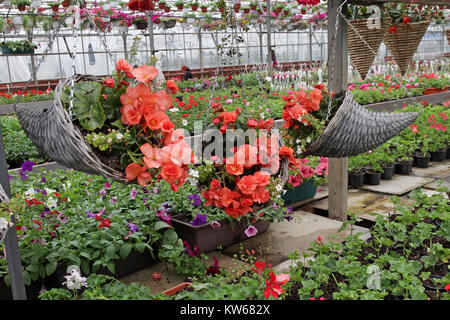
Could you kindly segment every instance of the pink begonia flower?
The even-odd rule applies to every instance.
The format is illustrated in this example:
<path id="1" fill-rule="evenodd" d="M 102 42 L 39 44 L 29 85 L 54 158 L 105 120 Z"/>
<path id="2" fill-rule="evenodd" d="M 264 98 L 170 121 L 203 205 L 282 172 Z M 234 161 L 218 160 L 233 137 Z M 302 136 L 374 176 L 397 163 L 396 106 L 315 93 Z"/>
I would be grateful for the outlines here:
<path id="1" fill-rule="evenodd" d="M 217 228 L 221 226 L 222 225 L 218 222 L 214 220 L 214 222 L 213 220 L 210 224 L 211 228 Z"/>

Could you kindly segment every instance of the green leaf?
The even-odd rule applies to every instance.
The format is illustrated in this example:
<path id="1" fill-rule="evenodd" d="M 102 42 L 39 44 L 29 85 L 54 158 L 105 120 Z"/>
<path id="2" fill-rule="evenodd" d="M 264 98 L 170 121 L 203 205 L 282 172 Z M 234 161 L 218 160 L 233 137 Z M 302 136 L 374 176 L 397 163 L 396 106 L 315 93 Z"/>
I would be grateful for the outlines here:
<path id="1" fill-rule="evenodd" d="M 81 269 L 84 274 L 88 274 L 90 273 L 90 269 L 89 264 L 86 260 L 82 260 L 81 263 Z"/>
<path id="2" fill-rule="evenodd" d="M 120 251 L 119 253 L 121 258 L 124 259 L 129 255 L 131 251 L 133 246 L 129 243 L 126 243 L 121 246 Z"/>
<path id="3" fill-rule="evenodd" d="M 102 127 L 106 119 L 105 113 L 101 103 L 101 93 L 102 87 L 100 83 L 96 82 L 81 82 L 75 84 L 74 88 L 73 111 L 84 129 L 91 131 Z M 64 91 L 62 98 L 63 101 L 68 104 L 70 95 L 70 87 Z"/>
<path id="4" fill-rule="evenodd" d="M 92 259 L 91 255 L 87 252 L 85 251 L 81 251 L 79 254 L 79 255 L 84 257 L 88 259 L 88 260 L 92 260 Z"/>
<path id="5" fill-rule="evenodd" d="M 55 261 L 51 262 L 50 262 L 45 265 L 45 268 L 47 276 L 49 276 L 54 273 L 57 267 L 57 262 Z"/>
<path id="6" fill-rule="evenodd" d="M 112 261 L 111 261 L 107 263 L 106 266 L 109 271 L 114 274 L 115 272 L 115 263 Z"/>
<path id="7" fill-rule="evenodd" d="M 171 228 L 171 226 L 165 222 L 163 221 L 159 221 L 157 222 L 156 222 L 154 226 L 154 230 L 157 231 L 161 229 L 167 228 Z"/>
<path id="8" fill-rule="evenodd" d="M 135 245 L 135 247 L 138 251 L 142 253 L 145 249 L 145 243 L 141 242 L 137 242 Z"/>

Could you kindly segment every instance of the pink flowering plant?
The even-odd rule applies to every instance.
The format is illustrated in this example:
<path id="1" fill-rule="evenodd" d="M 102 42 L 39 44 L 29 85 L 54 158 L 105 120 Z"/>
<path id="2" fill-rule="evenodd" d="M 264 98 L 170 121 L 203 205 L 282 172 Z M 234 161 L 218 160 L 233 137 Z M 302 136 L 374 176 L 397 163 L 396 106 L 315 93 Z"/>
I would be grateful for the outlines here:
<path id="1" fill-rule="evenodd" d="M 294 167 L 290 168 L 289 173 L 289 179 L 287 183 L 288 188 L 295 188 L 309 181 L 313 181 L 316 186 L 328 183 L 328 158 L 324 157 L 316 157 L 310 156 L 299 160 L 302 162 L 302 165 L 298 167 Z"/>

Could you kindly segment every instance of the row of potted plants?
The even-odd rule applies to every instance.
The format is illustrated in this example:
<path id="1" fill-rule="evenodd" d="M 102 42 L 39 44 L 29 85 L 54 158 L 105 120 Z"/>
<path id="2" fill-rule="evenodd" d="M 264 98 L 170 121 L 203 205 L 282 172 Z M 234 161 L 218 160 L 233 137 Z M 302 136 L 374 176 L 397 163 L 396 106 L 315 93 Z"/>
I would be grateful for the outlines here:
<path id="1" fill-rule="evenodd" d="M 449 113 L 448 107 L 444 106 L 427 106 L 414 124 L 400 134 L 383 145 L 367 153 L 349 158 L 349 182 L 352 187 L 359 188 L 365 183 L 372 185 L 378 185 L 381 179 L 386 180 L 391 180 L 394 173 L 409 175 L 413 167 L 424 168 L 428 167 L 430 161 L 441 162 L 450 157 L 449 145 L 450 137 L 447 129 Z M 419 111 L 419 107 L 410 106 L 401 110 L 410 111 Z"/>
<path id="2" fill-rule="evenodd" d="M 348 228 L 352 231 L 340 242 L 326 242 L 320 235 L 311 243 L 307 252 L 293 252 L 289 256 L 291 263 L 288 270 L 274 272 L 273 267 L 255 254 L 254 250 L 243 250 L 234 257 L 246 262 L 238 274 L 227 272 L 217 259 L 203 274 L 164 292 L 150 295 L 150 288 L 145 289 L 139 284 L 123 285 L 112 279 L 104 276 L 92 275 L 86 279 L 81 277 L 75 272 L 72 276 L 79 280 L 77 288 L 55 289 L 41 293 L 40 299 L 95 299 L 101 298 L 114 299 L 203 300 L 263 300 L 267 299 L 290 300 L 448 300 L 450 290 L 450 279 L 447 271 L 449 250 L 445 245 L 448 233 L 445 227 L 449 219 L 449 200 L 441 193 L 430 196 L 423 194 L 419 188 L 411 193 L 412 205 L 402 205 L 397 197 L 393 197 L 394 209 L 393 214 L 387 217 L 378 214 L 375 224 L 371 229 L 371 238 L 365 241 L 360 238 L 361 232 L 355 233 L 353 227 L 358 220 L 352 213 L 341 229 Z M 440 188 L 440 192 L 447 192 L 447 188 Z"/>

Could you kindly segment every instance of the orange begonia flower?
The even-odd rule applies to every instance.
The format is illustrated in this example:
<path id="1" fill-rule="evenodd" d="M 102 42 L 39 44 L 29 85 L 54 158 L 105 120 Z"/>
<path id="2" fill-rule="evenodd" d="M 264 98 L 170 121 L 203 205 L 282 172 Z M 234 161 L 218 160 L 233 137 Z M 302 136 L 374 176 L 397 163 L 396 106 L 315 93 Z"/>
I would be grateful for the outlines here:
<path id="1" fill-rule="evenodd" d="M 154 79 L 158 74 L 158 72 L 156 68 L 152 66 L 144 65 L 132 70 L 131 73 L 136 79 L 137 80 L 143 83 L 146 83 Z"/>

